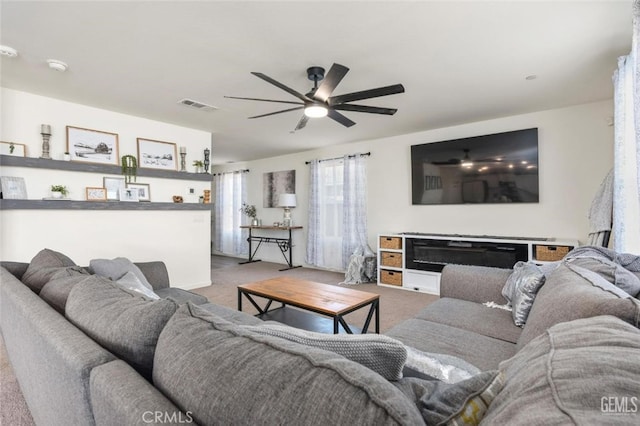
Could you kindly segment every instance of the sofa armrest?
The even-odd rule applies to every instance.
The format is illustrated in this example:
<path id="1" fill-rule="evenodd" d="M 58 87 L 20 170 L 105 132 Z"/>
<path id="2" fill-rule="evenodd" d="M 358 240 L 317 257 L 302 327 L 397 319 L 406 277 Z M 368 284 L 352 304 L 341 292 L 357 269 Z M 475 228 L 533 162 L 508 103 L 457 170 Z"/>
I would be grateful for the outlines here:
<path id="1" fill-rule="evenodd" d="M 149 262 L 136 262 L 134 263 L 142 272 L 152 286 L 154 290 L 170 287 L 168 272 L 165 264 L 161 261 L 153 261 Z"/>
<path id="2" fill-rule="evenodd" d="M 512 271 L 511 269 L 494 268 L 490 267 L 461 265 L 454 265 L 450 264 L 445 266 L 442 272 L 440 286 L 440 296 L 465 300 L 478 303 L 482 303 L 491 301 L 501 304 L 506 304 L 507 300 L 502 296 L 501 291 Z"/>
<path id="3" fill-rule="evenodd" d="M 7 270 L 13 275 L 20 280 L 21 280 L 29 265 L 29 263 L 21 262 L 5 261 L 0 262 L 0 266 L 4 267 Z"/>
<path id="4" fill-rule="evenodd" d="M 176 424 L 184 423 L 194 425 L 190 412 L 184 413 L 159 391 L 143 378 L 130 366 L 122 360 L 116 360 L 95 368 L 91 371 L 90 380 L 90 387 L 91 403 L 95 420 L 97 426 L 116 425 L 123 425 Z"/>

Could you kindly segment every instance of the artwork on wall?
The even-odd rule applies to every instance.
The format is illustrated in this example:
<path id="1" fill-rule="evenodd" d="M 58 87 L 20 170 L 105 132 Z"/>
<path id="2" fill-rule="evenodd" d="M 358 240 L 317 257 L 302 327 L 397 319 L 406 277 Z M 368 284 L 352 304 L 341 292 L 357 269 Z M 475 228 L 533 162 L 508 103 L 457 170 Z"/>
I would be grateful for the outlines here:
<path id="1" fill-rule="evenodd" d="M 281 171 L 264 173 L 263 178 L 263 207 L 268 208 L 278 207 L 278 203 L 279 195 L 284 193 L 295 194 L 295 170 L 289 170 L 285 171 Z"/>
<path id="2" fill-rule="evenodd" d="M 118 134 L 69 126 L 66 127 L 67 139 L 67 151 L 70 155 L 72 161 L 115 165 L 119 165 L 118 148 Z"/>
<path id="3" fill-rule="evenodd" d="M 24 157 L 26 156 L 26 145 L 18 143 L 10 142 L 0 142 L 0 154 L 5 155 L 17 156 Z"/>
<path id="4" fill-rule="evenodd" d="M 89 201 L 106 201 L 107 199 L 107 191 L 105 188 L 101 187 L 86 187 L 86 200 Z"/>
<path id="5" fill-rule="evenodd" d="M 2 198 L 7 199 L 27 199 L 26 185 L 23 177 L 14 177 L 2 176 L 0 179 L 0 184 L 2 192 Z"/>
<path id="6" fill-rule="evenodd" d="M 151 201 L 150 198 L 150 184 L 136 183 L 127 183 L 126 186 L 127 189 L 131 189 L 137 192 L 139 202 L 140 201 L 147 202 Z"/>
<path id="7" fill-rule="evenodd" d="M 137 202 L 139 201 L 138 194 L 138 190 L 131 188 L 124 188 L 119 190 L 119 197 L 120 201 L 129 202 Z"/>
<path id="8" fill-rule="evenodd" d="M 107 192 L 107 200 L 115 201 L 119 200 L 119 191 L 121 188 L 125 188 L 125 178 L 115 177 L 103 177 L 103 185 Z"/>
<path id="9" fill-rule="evenodd" d="M 137 137 L 138 153 L 138 166 L 142 168 L 148 168 L 168 170 L 177 170 L 177 145 L 174 143 L 138 138 Z"/>

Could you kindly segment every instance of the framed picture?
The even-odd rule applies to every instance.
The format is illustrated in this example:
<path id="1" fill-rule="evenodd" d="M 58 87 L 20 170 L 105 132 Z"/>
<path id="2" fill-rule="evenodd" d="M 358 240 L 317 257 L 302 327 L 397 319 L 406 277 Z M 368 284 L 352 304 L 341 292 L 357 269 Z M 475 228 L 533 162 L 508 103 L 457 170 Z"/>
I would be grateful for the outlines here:
<path id="1" fill-rule="evenodd" d="M 26 157 L 26 145 L 18 143 L 10 142 L 6 142 L 0 141 L 0 154 L 5 155 L 17 156 Z"/>
<path id="2" fill-rule="evenodd" d="M 2 176 L 0 179 L 0 184 L 2 191 L 2 198 L 7 199 L 27 199 L 26 185 L 23 177 L 12 177 Z"/>
<path id="3" fill-rule="evenodd" d="M 67 152 L 69 152 L 71 161 L 117 165 L 119 164 L 118 149 L 118 134 L 69 126 L 66 127 L 67 137 Z"/>
<path id="4" fill-rule="evenodd" d="M 138 192 L 136 189 L 128 188 L 124 188 L 119 190 L 119 197 L 121 202 L 138 202 L 139 200 L 138 196 Z"/>
<path id="5" fill-rule="evenodd" d="M 107 191 L 105 188 L 101 187 L 86 187 L 86 200 L 89 201 L 106 201 L 107 199 Z"/>
<path id="6" fill-rule="evenodd" d="M 137 138 L 138 158 L 138 166 L 142 168 L 148 168 L 168 170 L 177 170 L 177 162 L 176 158 L 177 154 L 177 147 L 175 143 L 165 142 L 140 138 Z"/>
<path id="7" fill-rule="evenodd" d="M 141 183 L 127 183 L 125 188 L 137 191 L 138 200 L 142 202 L 147 202 L 151 201 L 150 198 L 150 185 Z"/>
<path id="8" fill-rule="evenodd" d="M 107 200 L 115 201 L 119 200 L 119 190 L 126 188 L 125 182 L 125 178 L 113 177 L 103 177 L 103 185 L 107 192 Z"/>

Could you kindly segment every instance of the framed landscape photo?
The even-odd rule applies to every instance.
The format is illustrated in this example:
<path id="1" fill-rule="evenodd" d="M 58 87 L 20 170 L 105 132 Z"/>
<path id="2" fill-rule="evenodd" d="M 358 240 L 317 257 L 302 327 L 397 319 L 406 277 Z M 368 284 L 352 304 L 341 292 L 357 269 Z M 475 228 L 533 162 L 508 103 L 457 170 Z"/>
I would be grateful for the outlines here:
<path id="1" fill-rule="evenodd" d="M 126 188 L 125 182 L 125 178 L 115 177 L 103 177 L 103 185 L 107 192 L 107 200 L 115 201 L 119 200 L 119 190 Z"/>
<path id="2" fill-rule="evenodd" d="M 86 200 L 89 201 L 106 201 L 107 199 L 107 192 L 105 188 L 103 187 L 86 187 Z"/>
<path id="3" fill-rule="evenodd" d="M 24 157 L 26 156 L 26 145 L 18 143 L 0 141 L 0 154 L 5 155 L 17 156 Z"/>
<path id="4" fill-rule="evenodd" d="M 177 145 L 174 143 L 152 140 L 149 139 L 137 138 L 138 158 L 138 166 L 142 168 L 149 168 L 167 170 L 177 170 L 177 162 L 176 158 L 177 154 Z"/>
<path id="5" fill-rule="evenodd" d="M 142 202 L 151 202 L 150 195 L 150 185 L 141 183 L 127 183 L 126 188 L 137 192 L 138 200 Z"/>
<path id="6" fill-rule="evenodd" d="M 95 130 L 81 128 L 70 126 L 66 126 L 67 140 L 67 152 L 69 152 L 71 161 L 117 165 L 119 164 L 118 149 L 118 134 Z"/>
<path id="7" fill-rule="evenodd" d="M 138 202 L 139 200 L 138 195 L 138 191 L 134 189 L 130 188 L 124 188 L 119 190 L 119 197 L 121 202 Z"/>
<path id="8" fill-rule="evenodd" d="M 2 176 L 0 179 L 1 194 L 3 199 L 27 199 L 26 185 L 23 177 L 14 177 Z"/>

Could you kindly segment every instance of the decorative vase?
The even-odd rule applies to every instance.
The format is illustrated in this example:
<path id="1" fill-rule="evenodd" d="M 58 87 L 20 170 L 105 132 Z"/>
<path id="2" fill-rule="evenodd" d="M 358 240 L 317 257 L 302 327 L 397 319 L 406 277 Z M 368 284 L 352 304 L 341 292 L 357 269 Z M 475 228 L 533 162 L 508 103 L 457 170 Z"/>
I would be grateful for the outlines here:
<path id="1" fill-rule="evenodd" d="M 258 226 L 259 224 L 259 220 L 257 218 L 253 218 L 251 224 L 253 226 Z"/>
<path id="2" fill-rule="evenodd" d="M 63 194 L 61 192 L 57 191 L 51 191 L 51 197 L 56 199 L 60 199 L 63 198 Z"/>

